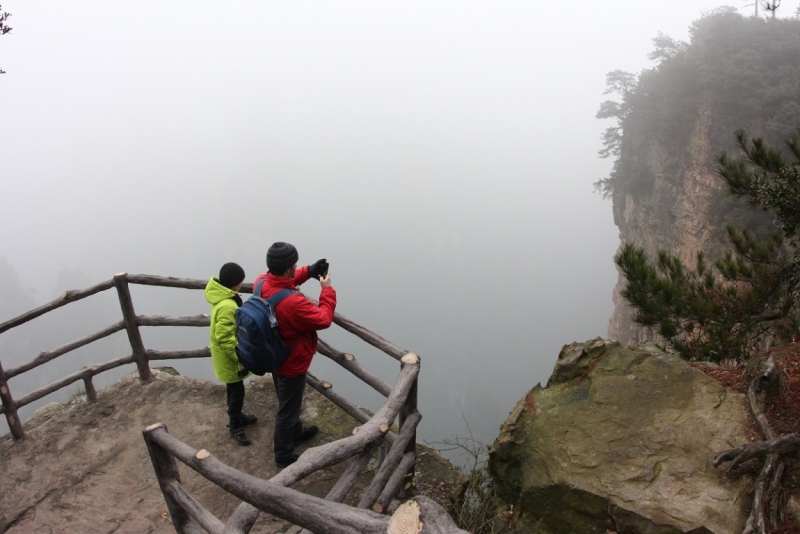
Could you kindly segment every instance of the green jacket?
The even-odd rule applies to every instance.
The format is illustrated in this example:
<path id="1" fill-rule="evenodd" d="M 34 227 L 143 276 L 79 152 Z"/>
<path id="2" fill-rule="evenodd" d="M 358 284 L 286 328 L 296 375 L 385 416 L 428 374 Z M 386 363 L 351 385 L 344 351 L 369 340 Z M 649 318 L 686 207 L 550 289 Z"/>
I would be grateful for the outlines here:
<path id="1" fill-rule="evenodd" d="M 244 369 L 239 363 L 235 351 L 236 340 L 235 313 L 238 305 L 233 298 L 237 293 L 222 285 L 217 278 L 213 277 L 209 281 L 205 289 L 206 300 L 211 304 L 210 331 L 210 342 L 211 356 L 214 367 L 214 372 L 217 379 L 224 383 L 231 383 L 238 382 L 249 376 L 249 372 L 240 376 L 239 371 Z"/>

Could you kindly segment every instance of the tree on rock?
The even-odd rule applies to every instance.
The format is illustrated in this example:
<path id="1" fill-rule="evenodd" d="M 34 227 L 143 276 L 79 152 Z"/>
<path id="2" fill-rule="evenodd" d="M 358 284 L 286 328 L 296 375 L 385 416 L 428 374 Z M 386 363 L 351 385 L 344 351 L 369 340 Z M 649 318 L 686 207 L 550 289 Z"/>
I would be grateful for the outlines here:
<path id="1" fill-rule="evenodd" d="M 723 152 L 717 159 L 719 173 L 732 193 L 774 216 L 776 230 L 767 239 L 757 239 L 751 231 L 729 225 L 727 230 L 732 249 L 710 266 L 703 252 L 699 250 L 694 268 L 685 267 L 679 259 L 662 250 L 654 263 L 650 263 L 645 252 L 631 243 L 625 244 L 614 260 L 627 280 L 622 295 L 635 309 L 633 320 L 641 324 L 655 326 L 667 345 L 686 359 L 718 362 L 727 360 L 742 361 L 766 338 L 780 341 L 789 340 L 798 334 L 798 311 L 800 283 L 800 244 L 797 239 L 800 220 L 800 127 L 797 134 L 785 143 L 794 160 L 788 163 L 778 150 L 766 145 L 760 137 L 749 141 L 743 130 L 736 133 L 737 142 L 745 154 L 734 160 Z"/>

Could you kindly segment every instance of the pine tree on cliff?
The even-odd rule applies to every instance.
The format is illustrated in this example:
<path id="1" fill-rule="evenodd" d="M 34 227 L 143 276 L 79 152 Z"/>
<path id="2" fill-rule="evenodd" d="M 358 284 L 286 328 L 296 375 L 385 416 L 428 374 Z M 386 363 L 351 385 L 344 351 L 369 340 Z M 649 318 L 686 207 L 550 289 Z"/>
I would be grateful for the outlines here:
<path id="1" fill-rule="evenodd" d="M 759 240 L 749 231 L 729 225 L 727 230 L 732 249 L 710 266 L 702 251 L 698 252 L 696 265 L 692 268 L 682 265 L 679 259 L 662 250 L 653 264 L 649 261 L 645 252 L 631 243 L 625 244 L 614 260 L 627 280 L 621 295 L 634 307 L 633 321 L 655 327 L 668 345 L 686 359 L 706 361 L 745 360 L 766 334 L 779 341 L 789 340 L 798 333 L 798 307 L 800 301 L 800 137 L 799 133 L 785 143 L 794 160 L 788 163 L 777 149 L 767 146 L 760 137 L 749 141 L 743 130 L 736 133 L 737 143 L 745 155 L 732 160 L 724 151 L 717 159 L 718 171 L 732 194 L 773 215 L 776 229 L 768 239 Z"/>

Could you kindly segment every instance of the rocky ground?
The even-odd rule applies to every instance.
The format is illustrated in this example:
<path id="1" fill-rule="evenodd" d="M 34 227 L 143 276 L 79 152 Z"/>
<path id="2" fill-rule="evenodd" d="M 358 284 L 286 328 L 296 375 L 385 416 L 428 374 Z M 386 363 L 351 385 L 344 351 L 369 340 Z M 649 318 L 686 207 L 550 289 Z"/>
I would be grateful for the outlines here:
<path id="1" fill-rule="evenodd" d="M 778 387 L 765 399 L 768 407 L 766 415 L 776 435 L 783 435 L 800 430 L 800 344 L 794 343 L 773 349 L 757 357 L 755 362 L 764 360 L 771 355 L 779 370 L 779 378 Z M 787 524 L 779 530 L 774 530 L 772 534 L 800 534 L 800 525 L 790 519 L 799 514 L 796 496 L 800 495 L 800 462 L 797 458 L 785 457 L 786 470 L 783 477 L 783 495 L 788 501 L 792 513 Z M 720 382 L 730 389 L 742 393 L 747 391 L 751 374 L 745 366 L 713 368 L 703 365 L 695 364 L 694 366 Z M 764 439 L 754 418 L 751 417 L 746 432 L 751 441 L 759 441 Z M 743 466 L 742 472 L 755 476 L 761 468 L 761 461 L 752 460 Z M 756 367 L 754 362 L 748 367 Z"/>
<path id="2" fill-rule="evenodd" d="M 98 402 L 89 405 L 82 396 L 65 405 L 53 403 L 38 411 L 25 425 L 26 439 L 16 442 L 8 435 L 0 440 L 0 531 L 11 534 L 80 532 L 89 534 L 174 532 L 140 430 L 156 422 L 165 423 L 170 433 L 195 449 L 207 449 L 223 462 L 242 471 L 268 480 L 278 472 L 271 453 L 273 414 L 277 404 L 270 379 L 258 378 L 248 383 L 244 411 L 258 415 L 260 421 L 246 430 L 253 443 L 249 448 L 236 445 L 226 431 L 225 387 L 204 380 L 175 376 L 166 370 L 155 371 L 156 381 L 143 386 L 133 374 L 98 392 Z M 308 387 L 302 416 L 305 423 L 319 425 L 320 435 L 297 451 L 350 435 L 357 422 Z M 445 505 L 461 474 L 435 451 L 420 445 L 417 468 L 418 490 Z M 180 463 L 182 484 L 212 513 L 224 521 L 241 502 Z M 324 469 L 292 486 L 296 489 L 323 498 L 346 465 Z M 292 526 L 284 520 L 262 513 L 252 532 L 266 534 L 284 532 Z M 347 500 L 352 505 L 373 473 L 367 472 Z M 374 470 L 377 465 L 375 459 L 368 468 Z"/>

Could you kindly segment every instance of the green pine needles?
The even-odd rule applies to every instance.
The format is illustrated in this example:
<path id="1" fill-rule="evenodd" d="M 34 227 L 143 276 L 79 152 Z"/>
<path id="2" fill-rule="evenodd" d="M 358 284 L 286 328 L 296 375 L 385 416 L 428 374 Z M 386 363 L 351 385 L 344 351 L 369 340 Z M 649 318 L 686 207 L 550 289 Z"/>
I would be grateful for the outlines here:
<path id="1" fill-rule="evenodd" d="M 745 360 L 758 347 L 768 342 L 781 342 L 791 340 L 800 333 L 798 318 L 800 298 L 800 252 L 797 233 L 800 228 L 800 127 L 798 133 L 785 144 L 794 161 L 787 162 L 779 150 L 767 146 L 761 138 L 749 140 L 743 131 L 736 132 L 736 140 L 744 155 L 732 160 L 724 152 L 717 157 L 718 172 L 733 194 L 774 216 L 776 229 L 769 238 L 759 239 L 750 231 L 729 225 L 726 231 L 732 248 L 710 266 L 702 251 L 698 252 L 694 268 L 685 267 L 679 259 L 661 250 L 653 265 L 643 250 L 630 243 L 625 244 L 614 260 L 627 280 L 621 295 L 634 307 L 633 321 L 641 324 L 653 326 L 669 347 L 686 359 L 718 362 Z"/>

